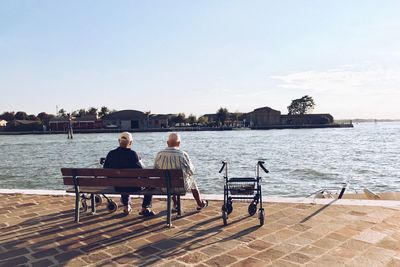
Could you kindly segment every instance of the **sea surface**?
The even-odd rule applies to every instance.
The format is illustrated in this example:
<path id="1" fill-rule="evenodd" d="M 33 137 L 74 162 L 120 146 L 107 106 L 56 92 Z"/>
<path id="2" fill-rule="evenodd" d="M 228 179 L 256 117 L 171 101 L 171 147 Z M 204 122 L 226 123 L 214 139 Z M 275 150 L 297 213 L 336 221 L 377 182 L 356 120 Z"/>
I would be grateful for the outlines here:
<path id="1" fill-rule="evenodd" d="M 196 168 L 196 176 L 201 192 L 209 194 L 223 194 L 224 176 L 218 173 L 223 159 L 229 162 L 228 177 L 254 177 L 256 162 L 262 159 L 270 173 L 260 173 L 262 178 L 261 183 L 264 196 L 288 196 L 292 197 L 305 196 L 325 187 L 340 187 L 342 182 L 350 182 L 350 189 L 359 191 L 366 187 L 376 192 L 391 191 L 400 191 L 400 122 L 356 123 L 353 128 L 264 130 L 207 131 L 191 132 L 182 132 L 182 149 L 188 152 Z M 60 167 L 98 167 L 99 157 L 105 157 L 108 151 L 117 147 L 118 134 L 112 133 L 104 134 L 75 134 L 73 140 L 68 140 L 65 134 L 49 135 L 16 135 L 12 136 L 0 135 L 0 189 L 63 189 Z M 151 167 L 156 153 L 166 146 L 167 133 L 133 133 L 134 141 L 133 149 L 141 156 L 147 167 Z"/>

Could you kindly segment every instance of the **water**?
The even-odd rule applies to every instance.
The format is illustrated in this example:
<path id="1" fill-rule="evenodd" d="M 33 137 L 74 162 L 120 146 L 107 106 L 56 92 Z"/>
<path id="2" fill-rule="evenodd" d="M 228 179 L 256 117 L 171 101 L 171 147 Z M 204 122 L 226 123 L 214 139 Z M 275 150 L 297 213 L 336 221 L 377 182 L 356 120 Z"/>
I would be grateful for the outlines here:
<path id="1" fill-rule="evenodd" d="M 204 132 L 182 132 L 182 149 L 188 152 L 196 168 L 196 176 L 201 192 L 212 194 L 222 194 L 224 181 L 222 175 L 218 173 L 222 160 L 229 161 L 229 176 L 254 177 L 256 161 L 261 159 L 266 161 L 266 167 L 270 170 L 270 174 L 262 174 L 262 187 L 264 195 L 273 196 L 304 196 L 326 186 L 336 185 L 349 180 L 352 185 L 357 188 L 367 187 L 378 192 L 387 191 L 400 191 L 400 166 L 399 162 L 400 144 L 400 122 L 390 123 L 366 123 L 356 124 L 354 128 L 311 129 L 254 131 L 247 130 L 239 131 Z M 99 158 L 105 156 L 107 152 L 117 146 L 118 134 L 76 134 L 73 140 L 67 140 L 66 135 L 44 135 L 0 136 L 0 188 L 37 189 L 63 189 L 60 167 L 96 167 Z M 133 149 L 137 151 L 147 166 L 151 166 L 157 152 L 165 146 L 168 133 L 133 133 L 134 139 Z"/>

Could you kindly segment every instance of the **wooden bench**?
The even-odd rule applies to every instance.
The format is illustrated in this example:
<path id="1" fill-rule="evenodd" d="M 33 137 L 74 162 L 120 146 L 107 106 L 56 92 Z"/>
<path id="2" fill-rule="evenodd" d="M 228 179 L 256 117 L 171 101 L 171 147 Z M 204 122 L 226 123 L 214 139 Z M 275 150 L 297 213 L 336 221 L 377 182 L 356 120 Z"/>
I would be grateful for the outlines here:
<path id="1" fill-rule="evenodd" d="M 184 180 L 182 170 L 139 169 L 112 169 L 90 168 L 60 168 L 63 177 L 64 185 L 74 186 L 66 191 L 75 193 L 75 221 L 79 223 L 79 216 L 81 205 L 81 194 L 90 194 L 92 214 L 96 212 L 95 198 L 95 194 L 121 194 L 121 192 L 115 190 L 115 187 L 124 188 L 130 188 L 134 187 L 145 188 L 144 190 L 128 192 L 122 192 L 127 194 L 142 195 L 148 194 L 155 195 L 167 195 L 167 226 L 172 227 L 171 217 L 172 209 L 171 201 L 172 195 L 177 195 L 177 208 L 178 215 L 181 215 L 180 195 L 185 195 L 186 191 L 184 187 Z"/>

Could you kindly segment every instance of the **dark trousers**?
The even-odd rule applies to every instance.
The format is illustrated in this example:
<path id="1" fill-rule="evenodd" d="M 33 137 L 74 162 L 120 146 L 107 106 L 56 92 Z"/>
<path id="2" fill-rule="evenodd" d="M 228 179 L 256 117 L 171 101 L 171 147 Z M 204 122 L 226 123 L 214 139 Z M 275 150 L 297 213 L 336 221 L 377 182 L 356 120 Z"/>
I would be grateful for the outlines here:
<path id="1" fill-rule="evenodd" d="M 142 204 L 142 208 L 151 208 L 152 204 L 152 195 L 144 195 L 144 198 Z M 131 199 L 129 194 L 121 194 L 121 203 L 125 206 L 130 205 L 131 203 Z"/>

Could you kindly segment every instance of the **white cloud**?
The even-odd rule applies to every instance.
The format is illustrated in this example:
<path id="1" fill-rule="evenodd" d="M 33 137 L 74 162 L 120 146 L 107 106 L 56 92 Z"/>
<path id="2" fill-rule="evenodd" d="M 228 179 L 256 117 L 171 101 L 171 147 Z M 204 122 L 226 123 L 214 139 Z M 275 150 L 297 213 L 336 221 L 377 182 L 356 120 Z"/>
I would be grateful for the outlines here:
<path id="1" fill-rule="evenodd" d="M 316 70 L 302 71 L 285 75 L 271 76 L 270 78 L 278 81 L 278 87 L 286 89 L 301 89 L 313 93 L 329 93 L 351 95 L 357 94 L 358 95 L 400 95 L 400 68 L 387 68 L 371 64 L 367 64 L 362 66 L 346 65 L 327 70 Z"/>

